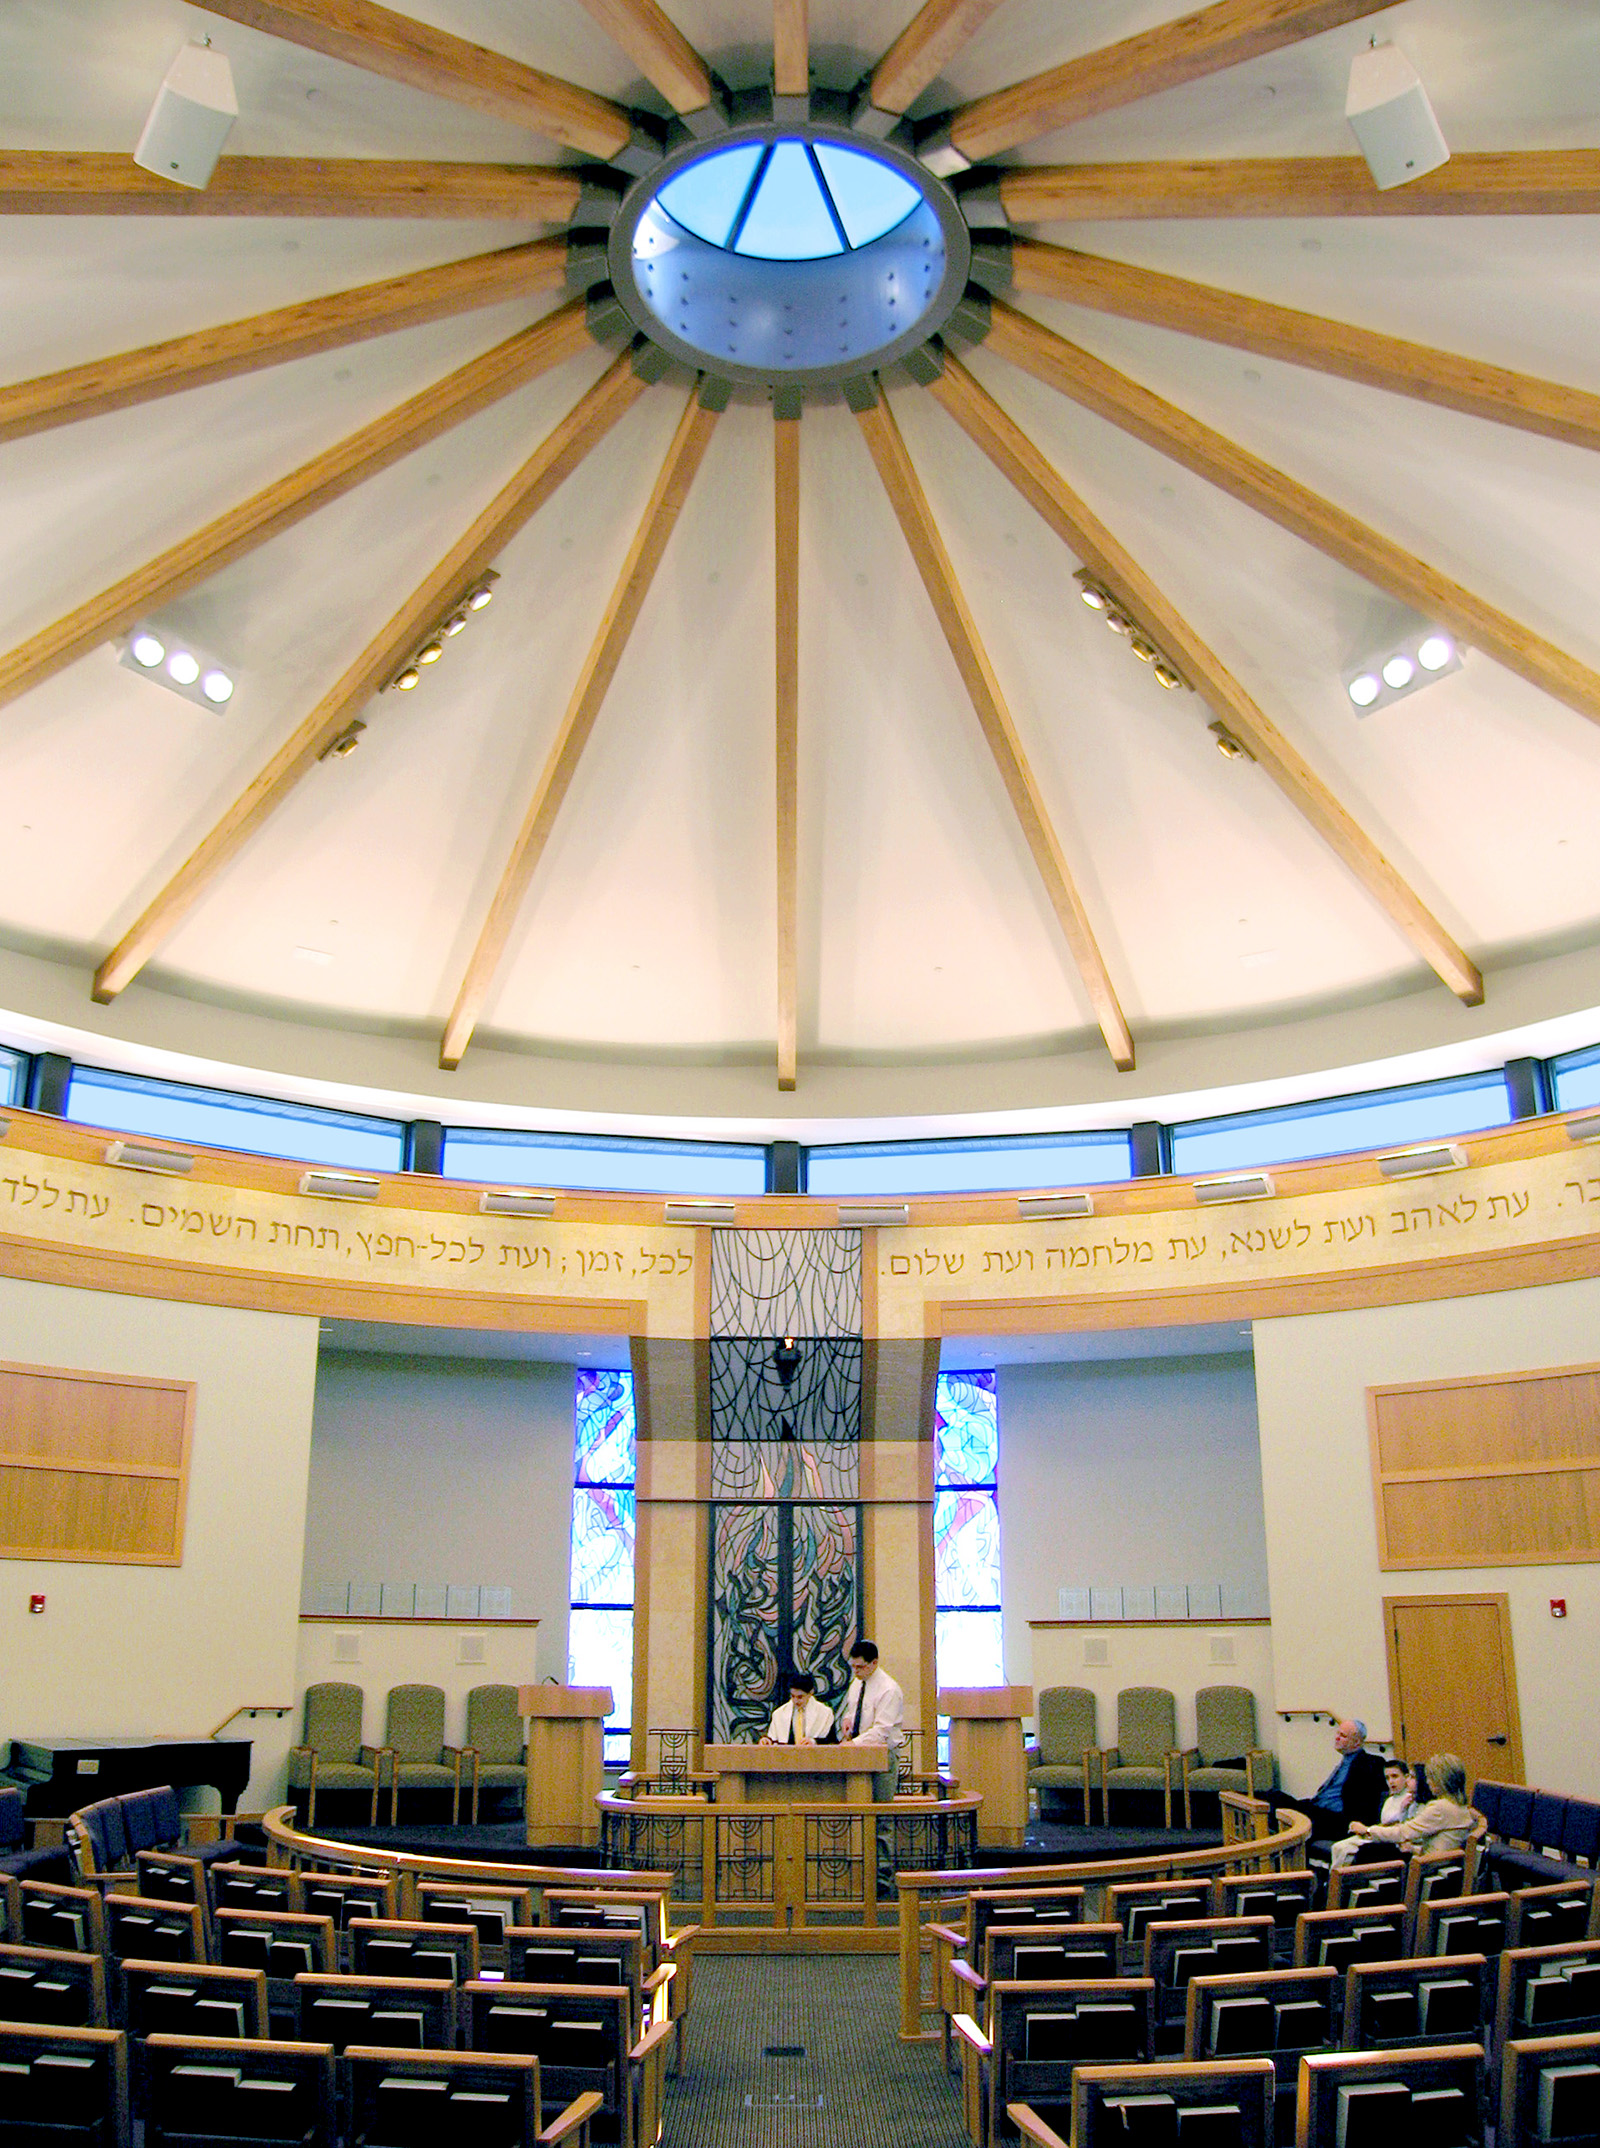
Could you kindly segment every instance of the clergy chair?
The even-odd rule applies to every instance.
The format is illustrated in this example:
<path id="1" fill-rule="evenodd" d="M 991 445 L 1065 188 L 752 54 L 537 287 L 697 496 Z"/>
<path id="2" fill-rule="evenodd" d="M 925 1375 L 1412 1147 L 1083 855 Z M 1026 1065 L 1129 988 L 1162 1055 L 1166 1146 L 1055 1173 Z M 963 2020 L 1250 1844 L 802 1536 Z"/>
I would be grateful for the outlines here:
<path id="1" fill-rule="evenodd" d="M 1182 1776 L 1185 1826 L 1194 1827 L 1194 1795 L 1215 1795 L 1225 1790 L 1256 1797 L 1278 1787 L 1274 1755 L 1258 1743 L 1256 1700 L 1251 1689 L 1239 1686 L 1207 1686 L 1196 1691 L 1196 1744 L 1184 1757 Z"/>
<path id="2" fill-rule="evenodd" d="M 463 1772 L 470 1782 L 471 1821 L 478 1823 L 480 1793 L 487 1791 L 509 1791 L 515 1794 L 518 1816 L 525 1814 L 527 1797 L 527 1751 L 515 1685 L 489 1684 L 472 1688 L 467 1696 L 465 1745 L 460 1756 Z"/>
<path id="3" fill-rule="evenodd" d="M 444 1744 L 445 1698 L 442 1688 L 426 1684 L 405 1684 L 392 1688 L 387 1697 L 385 1739 L 390 1797 L 390 1825 L 397 1823 L 399 1792 L 407 1788 L 450 1795 L 452 1825 L 459 1823 L 463 1750 Z"/>
<path id="4" fill-rule="evenodd" d="M 1090 1823 L 1090 1797 L 1097 1739 L 1095 1694 L 1089 1689 L 1075 1686 L 1046 1688 L 1037 1695 L 1037 1738 L 1026 1751 L 1028 1788 L 1037 1793 L 1040 1819 L 1063 1817 L 1063 1794 L 1076 1792 L 1084 1826 Z"/>
<path id="5" fill-rule="evenodd" d="M 1163 1795 L 1166 1827 L 1171 1828 L 1174 1788 L 1181 1788 L 1182 1756 L 1176 1744 L 1176 1706 L 1170 1690 L 1148 1687 L 1122 1688 L 1117 1697 L 1117 1743 L 1099 1754 L 1103 1815 L 1109 1825 L 1111 1791 L 1155 1792 Z"/>
<path id="6" fill-rule="evenodd" d="M 362 1743 L 363 1689 L 351 1684 L 332 1681 L 310 1685 L 305 1689 L 302 1743 L 290 1748 L 286 1781 L 290 1793 L 305 1792 L 307 1801 L 305 1826 L 314 1827 L 319 1791 L 366 1791 L 369 1803 L 368 1823 L 376 1825 L 381 1752 Z"/>

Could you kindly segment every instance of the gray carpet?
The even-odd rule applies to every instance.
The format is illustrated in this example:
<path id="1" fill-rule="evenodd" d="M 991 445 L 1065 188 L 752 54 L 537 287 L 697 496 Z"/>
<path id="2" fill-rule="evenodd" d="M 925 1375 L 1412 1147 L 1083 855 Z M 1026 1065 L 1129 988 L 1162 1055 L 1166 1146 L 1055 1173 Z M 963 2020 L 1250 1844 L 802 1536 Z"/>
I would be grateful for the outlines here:
<path id="1" fill-rule="evenodd" d="M 812 1957 L 697 1957 L 685 2079 L 668 2083 L 662 2148 L 966 2148 L 957 2084 L 941 2072 L 939 2045 L 904 2045 L 898 2039 L 898 1964 L 890 1957 L 829 1955 Z M 766 2056 L 769 2047 L 800 2047 L 803 2056 Z"/>

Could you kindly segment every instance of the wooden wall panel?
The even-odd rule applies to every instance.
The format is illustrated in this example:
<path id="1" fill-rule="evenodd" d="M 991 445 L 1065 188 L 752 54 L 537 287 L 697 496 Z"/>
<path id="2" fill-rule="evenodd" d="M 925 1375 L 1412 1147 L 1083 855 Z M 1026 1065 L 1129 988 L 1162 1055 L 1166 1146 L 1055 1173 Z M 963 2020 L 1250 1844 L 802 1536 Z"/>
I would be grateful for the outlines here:
<path id="1" fill-rule="evenodd" d="M 136 1564 L 181 1564 L 194 1394 L 193 1385 L 9 1364 L 0 1368 L 0 1557 Z"/>
<path id="2" fill-rule="evenodd" d="M 1369 1413 L 1381 1564 L 1386 1570 L 1600 1560 L 1600 1367 L 1580 1366 L 1540 1372 L 1369 1390 Z"/>

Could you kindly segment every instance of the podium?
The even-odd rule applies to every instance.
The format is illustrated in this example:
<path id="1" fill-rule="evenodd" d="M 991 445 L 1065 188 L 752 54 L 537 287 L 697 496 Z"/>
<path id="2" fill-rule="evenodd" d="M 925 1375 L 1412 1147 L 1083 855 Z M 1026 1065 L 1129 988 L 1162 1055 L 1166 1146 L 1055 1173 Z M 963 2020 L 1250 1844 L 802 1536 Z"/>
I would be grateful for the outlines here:
<path id="1" fill-rule="evenodd" d="M 883 1748 L 870 1746 L 706 1745 L 703 1767 L 717 1775 L 717 1799 L 720 1804 L 829 1803 L 871 1804 L 873 1774 L 887 1763 Z"/>
<path id="2" fill-rule="evenodd" d="M 979 1792 L 984 1800 L 978 1814 L 979 1847 L 1021 1847 L 1027 1819 L 1027 1778 L 1020 1718 L 1033 1712 L 1035 1694 L 1030 1686 L 1000 1686 L 987 1688 L 955 1688 L 940 1690 L 937 1699 L 939 1713 L 950 1717 L 950 1767 L 965 1792 Z"/>
<path id="3" fill-rule="evenodd" d="M 602 1724 L 614 1706 L 610 1687 L 565 1687 L 541 1684 L 518 1688 L 518 1706 L 528 1725 L 527 1756 L 526 1839 L 532 1845 L 596 1846 L 601 1836 L 596 1798 L 604 1789 Z"/>

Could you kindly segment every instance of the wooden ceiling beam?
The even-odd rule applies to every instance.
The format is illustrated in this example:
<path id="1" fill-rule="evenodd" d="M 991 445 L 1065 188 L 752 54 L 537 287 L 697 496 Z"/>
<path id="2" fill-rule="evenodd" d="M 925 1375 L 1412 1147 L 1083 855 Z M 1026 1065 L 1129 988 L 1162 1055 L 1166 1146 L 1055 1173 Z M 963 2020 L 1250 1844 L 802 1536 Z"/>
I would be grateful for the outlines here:
<path id="1" fill-rule="evenodd" d="M 232 804 L 94 972 L 94 997 L 104 1005 L 130 984 L 239 853 L 393 675 L 396 669 L 542 506 L 645 390 L 625 353 L 579 401 L 410 596 Z"/>
<path id="2" fill-rule="evenodd" d="M 704 110 L 713 100 L 713 82 L 704 61 L 655 0 L 580 0 L 588 14 L 680 116 Z"/>
<path id="3" fill-rule="evenodd" d="M 0 388 L 0 443 L 98 415 L 467 311 L 561 288 L 565 278 L 565 242 L 548 238 L 372 283 Z"/>
<path id="4" fill-rule="evenodd" d="M 806 97 L 810 87 L 809 54 L 809 0 L 774 0 L 774 95 L 780 97 Z"/>
<path id="5" fill-rule="evenodd" d="M 134 164 L 131 156 L 101 152 L 0 150 L 0 214 L 449 218 L 566 223 L 578 204 L 581 182 L 577 171 L 531 165 L 409 160 L 223 157 L 204 190 L 179 186 Z"/>
<path id="6" fill-rule="evenodd" d="M 1077 559 L 1107 586 L 1183 671 L 1200 696 L 1444 982 L 1468 1006 L 1482 1003 L 1483 985 L 1479 971 L 1373 841 L 1202 638 L 1000 406 L 959 362 L 948 358 L 942 375 L 930 384 L 933 396 L 1064 542 Z"/>
<path id="7" fill-rule="evenodd" d="M 1026 294 L 1047 296 L 1322 372 L 1589 449 L 1600 448 L 1600 395 L 1580 390 L 1359 327 L 1106 258 L 1021 239 L 1013 244 L 1013 288 Z"/>
<path id="8" fill-rule="evenodd" d="M 1180 86 L 1306 40 L 1334 28 L 1384 11 L 1394 0 L 1216 0 L 1214 4 L 1092 52 L 960 108 L 950 121 L 950 143 L 971 164 L 1045 136 L 1064 126 Z"/>
<path id="9" fill-rule="evenodd" d="M 879 111 L 901 116 L 995 13 L 1002 0 L 927 0 L 871 73 L 868 101 Z"/>
<path id="10" fill-rule="evenodd" d="M 1000 175 L 1001 199 L 1012 221 L 1219 218 L 1600 214 L 1600 149 L 1573 150 L 1454 153 L 1446 164 L 1401 186 L 1379 191 L 1364 160 L 1358 156 L 1201 160 L 1187 159 L 1014 168 Z"/>
<path id="11" fill-rule="evenodd" d="M 457 1068 L 470 1042 L 529 887 L 672 532 L 716 426 L 717 412 L 692 394 L 679 423 L 616 584 L 609 599 L 470 958 L 441 1042 L 440 1064 L 446 1071 Z"/>
<path id="12" fill-rule="evenodd" d="M 206 12 L 522 127 L 584 155 L 608 160 L 626 146 L 632 134 L 628 112 L 606 100 L 494 51 L 367 0 L 204 0 Z"/>
<path id="13" fill-rule="evenodd" d="M 1600 675 L 1535 632 L 1265 461 L 1015 309 L 996 302 L 986 348 L 1008 358 L 1036 377 L 1206 479 L 1322 552 L 1588 718 L 1600 723 Z"/>
<path id="14" fill-rule="evenodd" d="M 798 773 L 800 418 L 774 419 L 776 810 L 777 967 L 777 1085 L 780 1091 L 794 1091 L 797 1079 L 797 862 Z"/>
<path id="15" fill-rule="evenodd" d="M 583 299 L 579 297 L 422 391 L 93 596 L 0 659 L 0 706 L 42 682 L 153 611 L 416 449 L 570 357 L 591 348 Z"/>
<path id="16" fill-rule="evenodd" d="M 1135 1063 L 1133 1040 L 1095 936 L 1007 706 L 897 424 L 881 394 L 871 408 L 856 410 L 858 423 L 935 612 L 1112 1057 L 1119 1071 L 1131 1071 Z"/>
<path id="17" fill-rule="evenodd" d="M 638 398 L 645 387 L 625 353 L 577 403 L 240 794 L 101 964 L 93 983 L 93 999 L 107 1004 L 128 986 L 262 826 L 328 752 L 405 659 Z"/>

